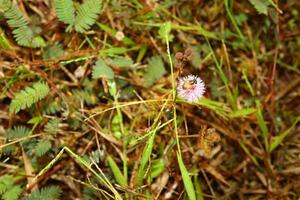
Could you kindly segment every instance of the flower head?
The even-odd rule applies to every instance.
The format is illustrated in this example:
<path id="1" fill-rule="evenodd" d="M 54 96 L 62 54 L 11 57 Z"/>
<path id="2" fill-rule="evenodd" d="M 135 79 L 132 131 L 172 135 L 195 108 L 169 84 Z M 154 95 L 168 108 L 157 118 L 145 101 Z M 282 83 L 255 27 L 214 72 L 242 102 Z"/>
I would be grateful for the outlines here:
<path id="1" fill-rule="evenodd" d="M 183 77 L 179 78 L 179 80 L 177 88 L 178 96 L 179 96 L 189 102 L 194 102 L 201 98 L 203 95 L 205 91 L 205 85 L 201 78 L 195 75 L 190 75 Z"/>

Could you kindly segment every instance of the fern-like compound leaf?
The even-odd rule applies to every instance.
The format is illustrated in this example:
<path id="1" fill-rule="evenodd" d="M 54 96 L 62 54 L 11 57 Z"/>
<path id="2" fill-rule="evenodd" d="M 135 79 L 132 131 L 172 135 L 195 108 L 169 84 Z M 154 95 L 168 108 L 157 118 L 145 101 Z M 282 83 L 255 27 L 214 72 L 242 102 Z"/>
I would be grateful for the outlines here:
<path id="1" fill-rule="evenodd" d="M 24 126 L 14 126 L 13 128 L 8 131 L 7 137 L 10 139 L 17 139 L 25 137 L 30 135 L 31 134 L 31 130 L 28 128 Z"/>
<path id="2" fill-rule="evenodd" d="M 19 45 L 23 46 L 30 47 L 31 41 L 33 37 L 33 33 L 31 29 L 27 26 L 23 26 L 13 30 L 13 34 L 15 39 Z"/>
<path id="3" fill-rule="evenodd" d="M 1 176 L 0 179 L 0 195 L 1 195 L 6 191 L 13 186 L 13 177 L 9 175 L 3 175 L 5 176 Z"/>
<path id="4" fill-rule="evenodd" d="M 51 186 L 49 187 L 45 187 L 39 190 L 37 190 L 33 192 L 28 196 L 24 198 L 21 199 L 23 200 L 42 200 L 40 199 L 47 200 L 54 200 L 58 199 L 61 194 L 62 191 L 61 190 L 58 186 Z"/>
<path id="5" fill-rule="evenodd" d="M 63 55 L 64 54 L 64 50 L 61 44 L 60 44 L 56 42 L 57 43 L 55 43 L 51 45 L 46 48 L 43 54 L 43 59 L 54 59 L 59 57 Z"/>
<path id="6" fill-rule="evenodd" d="M 22 27 L 28 25 L 28 21 L 26 19 L 23 15 L 22 13 L 16 5 L 12 5 L 9 10 L 8 10 L 4 13 L 5 17 L 6 18 L 8 19 L 7 22 L 11 28 L 16 28 Z"/>
<path id="7" fill-rule="evenodd" d="M 45 97 L 46 97 L 49 92 L 49 88 L 47 84 L 46 83 L 38 82 L 31 87 L 28 87 L 21 91 L 20 93 L 16 94 L 15 98 L 12 101 L 10 105 L 9 109 L 11 113 L 16 113 L 31 106 L 32 105 Z"/>
<path id="8" fill-rule="evenodd" d="M 59 126 L 61 121 L 59 118 L 53 118 L 55 119 L 51 119 L 45 126 L 44 130 L 46 133 L 55 135 L 59 130 Z"/>
<path id="9" fill-rule="evenodd" d="M 1 10 L 4 10 L 4 15 L 7 20 L 8 25 L 13 29 L 13 34 L 15 39 L 19 45 L 29 47 L 42 47 L 46 45 L 44 40 L 43 38 L 39 36 L 35 36 L 33 30 L 29 27 L 29 23 L 20 10 L 17 6 L 12 4 L 6 3 L 5 7 Z"/>
<path id="10" fill-rule="evenodd" d="M 50 150 L 52 145 L 50 141 L 48 140 L 43 140 L 39 141 L 36 145 L 34 149 L 34 152 L 37 157 L 40 157 L 44 155 Z"/>
<path id="11" fill-rule="evenodd" d="M 154 82 L 160 79 L 166 72 L 166 70 L 161 56 L 155 56 L 148 59 L 148 67 L 144 75 L 145 81 L 144 85 L 147 87 L 148 87 L 154 84 Z"/>
<path id="12" fill-rule="evenodd" d="M 74 27 L 77 32 L 78 32 L 82 33 L 88 30 L 95 22 L 101 10 L 102 5 L 102 1 L 100 0 L 85 0 L 83 4 L 80 6 L 78 10 L 75 10 L 74 5 L 72 0 L 55 0 L 55 8 L 58 19 L 68 25 L 66 29 L 67 32 L 70 32 Z"/>
<path id="13" fill-rule="evenodd" d="M 75 9 L 72 0 L 55 0 L 55 8 L 57 16 L 59 19 L 61 21 L 72 26 L 75 20 Z"/>
<path id="14" fill-rule="evenodd" d="M 78 32 L 82 33 L 88 30 L 95 22 L 101 10 L 101 7 L 102 5 L 100 0 L 85 0 L 83 4 L 80 7 L 78 11 L 78 14 L 75 19 L 75 30 Z"/>
<path id="15" fill-rule="evenodd" d="M 11 0 L 0 0 L 0 12 L 4 12 L 8 10 L 11 6 L 12 3 Z"/>
<path id="16" fill-rule="evenodd" d="M 20 195 L 21 195 L 22 192 L 22 188 L 19 186 L 14 186 L 10 188 L 8 189 L 10 190 L 8 190 L 3 194 L 2 199 L 5 200 L 18 200 Z"/>
<path id="17" fill-rule="evenodd" d="M 0 177 L 0 195 L 1 199 L 6 200 L 17 200 L 19 197 L 22 191 L 21 187 L 17 185 L 14 185 L 14 180 L 12 176 L 8 175 L 5 175 Z"/>
<path id="18" fill-rule="evenodd" d="M 100 198 L 97 196 L 97 191 L 95 189 L 88 187 L 85 186 L 83 190 L 83 200 L 92 200 Z"/>
<path id="19" fill-rule="evenodd" d="M 33 33 L 31 29 L 29 28 L 28 23 L 28 22 L 19 9 L 16 5 L 12 5 L 4 14 L 5 18 L 8 19 L 7 22 L 10 27 L 14 29 L 13 32 L 14 37 L 18 44 L 20 45 L 29 47 L 32 39 L 33 37 Z"/>

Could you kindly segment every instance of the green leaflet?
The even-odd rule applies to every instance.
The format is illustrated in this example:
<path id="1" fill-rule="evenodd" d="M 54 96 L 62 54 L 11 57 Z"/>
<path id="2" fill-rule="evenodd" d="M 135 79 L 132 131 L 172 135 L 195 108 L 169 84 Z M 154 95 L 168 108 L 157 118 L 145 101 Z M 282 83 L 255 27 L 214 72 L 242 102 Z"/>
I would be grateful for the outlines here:
<path id="1" fill-rule="evenodd" d="M 163 61 L 161 57 L 162 56 L 155 56 L 148 59 L 148 67 L 144 75 L 145 81 L 144 85 L 147 87 L 148 87 L 154 84 L 154 82 L 160 79 L 166 72 Z"/>
<path id="2" fill-rule="evenodd" d="M 23 110 L 30 107 L 31 106 L 35 103 L 44 98 L 48 95 L 49 91 L 49 88 L 47 84 L 42 82 L 37 82 L 31 87 L 27 87 L 23 90 L 15 95 L 15 97 L 12 101 L 10 105 L 9 109 L 11 113 L 17 113 L 21 110 Z"/>
<path id="3" fill-rule="evenodd" d="M 259 13 L 267 15 L 268 13 L 267 14 L 268 10 L 268 7 L 270 4 L 268 0 L 249 0 L 250 2 L 254 7 L 257 11 Z"/>
<path id="4" fill-rule="evenodd" d="M 44 155 L 51 149 L 52 145 L 50 141 L 48 140 L 40 140 L 36 145 L 34 149 L 34 152 L 37 157 L 40 157 Z"/>
<path id="5" fill-rule="evenodd" d="M 14 30 L 12 32 L 17 43 L 22 46 L 29 47 L 37 48 L 38 47 L 44 47 L 46 44 L 44 40 L 41 36 L 37 35 L 29 25 L 29 23 L 20 10 L 17 5 L 13 5 L 12 3 L 8 3 L 6 2 L 2 9 L 4 13 L 4 15 L 7 20 L 8 25 Z M 1 10 L 1 5 L 0 8 Z"/>
<path id="6" fill-rule="evenodd" d="M 75 10 L 73 1 L 71 0 L 55 0 L 55 8 L 58 19 L 68 25 L 66 32 L 71 32 L 74 27 L 76 31 L 82 33 L 86 32 L 95 22 L 101 10 L 102 6 L 102 1 L 100 0 L 85 0 L 81 6 L 76 10 Z"/>
<path id="7" fill-rule="evenodd" d="M 41 189 L 37 190 L 33 192 L 28 196 L 24 198 L 21 199 L 23 200 L 42 200 L 40 199 L 47 200 L 54 200 L 58 199 L 62 192 L 60 188 L 57 186 L 51 186 L 49 187 L 45 187 Z"/>
<path id="8" fill-rule="evenodd" d="M 103 78 L 112 79 L 114 78 L 114 73 L 112 69 L 107 65 L 106 64 L 103 59 L 99 59 L 95 64 L 93 67 L 92 75 L 93 79 Z"/>

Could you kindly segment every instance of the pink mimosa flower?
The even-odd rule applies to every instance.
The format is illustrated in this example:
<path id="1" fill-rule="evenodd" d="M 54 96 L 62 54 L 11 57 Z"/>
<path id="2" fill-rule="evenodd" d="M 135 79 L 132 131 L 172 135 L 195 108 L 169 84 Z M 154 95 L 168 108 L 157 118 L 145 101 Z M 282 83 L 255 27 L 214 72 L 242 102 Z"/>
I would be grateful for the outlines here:
<path id="1" fill-rule="evenodd" d="M 178 96 L 182 98 L 191 103 L 199 100 L 203 95 L 205 91 L 205 85 L 202 79 L 195 75 L 190 75 L 183 77 L 179 78 L 179 80 L 177 88 Z"/>

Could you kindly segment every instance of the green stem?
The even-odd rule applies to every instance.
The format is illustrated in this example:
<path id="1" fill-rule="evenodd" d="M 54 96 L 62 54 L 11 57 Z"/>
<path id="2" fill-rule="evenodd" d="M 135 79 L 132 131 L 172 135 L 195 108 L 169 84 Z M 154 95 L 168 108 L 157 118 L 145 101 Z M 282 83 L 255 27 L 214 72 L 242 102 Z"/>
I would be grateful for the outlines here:
<path id="1" fill-rule="evenodd" d="M 177 117 L 175 101 L 176 97 L 176 91 L 175 82 L 174 69 L 171 57 L 169 43 L 169 39 L 167 34 L 166 34 L 167 52 L 169 60 L 171 71 L 172 84 L 172 88 L 173 110 L 174 125 L 176 140 L 178 151 L 181 157 L 180 145 L 179 142 L 178 132 Z"/>
<path id="2" fill-rule="evenodd" d="M 128 177 L 128 175 L 127 170 L 128 172 L 127 163 L 127 135 L 124 130 L 123 121 L 122 113 L 120 107 L 117 105 L 119 105 L 117 97 L 117 95 L 115 95 L 114 98 L 115 103 L 118 117 L 119 119 L 120 126 L 123 138 L 123 172 L 125 181 L 127 184 Z"/>
<path id="3" fill-rule="evenodd" d="M 169 41 L 168 35 L 166 34 L 167 51 L 169 61 L 171 70 L 172 86 L 172 96 L 173 94 L 172 98 L 174 102 L 175 101 L 176 95 L 175 81 L 174 72 L 172 60 L 170 52 Z"/>

